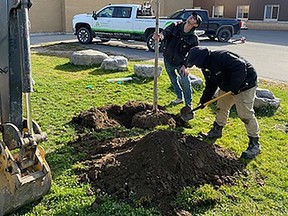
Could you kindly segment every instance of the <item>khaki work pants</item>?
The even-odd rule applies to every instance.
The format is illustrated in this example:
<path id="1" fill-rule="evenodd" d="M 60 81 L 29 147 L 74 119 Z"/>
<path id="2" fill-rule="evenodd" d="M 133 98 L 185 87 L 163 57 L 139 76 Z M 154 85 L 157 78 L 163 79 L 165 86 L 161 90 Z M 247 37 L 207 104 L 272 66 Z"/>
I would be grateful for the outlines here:
<path id="1" fill-rule="evenodd" d="M 255 116 L 253 107 L 256 94 L 256 88 L 258 87 L 254 87 L 235 95 L 229 95 L 222 98 L 217 101 L 217 105 L 216 122 L 219 126 L 223 126 L 227 124 L 227 119 L 228 119 L 231 107 L 235 104 L 236 106 L 237 113 L 240 119 L 244 122 L 248 136 L 253 137 L 259 137 L 259 126 L 257 120 Z M 218 95 L 221 95 L 225 93 L 224 91 L 220 90 Z"/>

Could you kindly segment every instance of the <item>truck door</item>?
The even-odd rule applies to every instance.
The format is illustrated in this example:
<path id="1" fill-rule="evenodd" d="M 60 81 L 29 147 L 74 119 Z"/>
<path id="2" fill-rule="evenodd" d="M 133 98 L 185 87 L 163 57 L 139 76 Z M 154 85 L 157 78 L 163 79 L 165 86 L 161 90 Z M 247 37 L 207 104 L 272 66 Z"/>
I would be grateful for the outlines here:
<path id="1" fill-rule="evenodd" d="M 111 28 L 112 24 L 111 24 L 113 20 L 112 19 L 113 8 L 111 7 L 107 7 L 109 8 L 105 8 L 102 10 L 97 14 L 97 18 L 95 22 L 95 25 L 93 26 L 93 30 L 97 32 L 100 31 L 106 31 Z"/>
<path id="2" fill-rule="evenodd" d="M 94 28 L 92 29 L 99 35 L 104 35 L 116 38 L 120 38 L 126 35 L 131 33 L 133 28 L 132 7 L 124 6 L 112 6 L 105 8 L 98 13 Z"/>
<path id="3" fill-rule="evenodd" d="M 202 30 L 207 31 L 209 27 L 209 21 L 208 12 L 206 11 L 200 11 L 196 13 L 200 16 L 201 16 L 202 20 L 202 21 L 199 27 L 198 26 L 198 30 Z"/>

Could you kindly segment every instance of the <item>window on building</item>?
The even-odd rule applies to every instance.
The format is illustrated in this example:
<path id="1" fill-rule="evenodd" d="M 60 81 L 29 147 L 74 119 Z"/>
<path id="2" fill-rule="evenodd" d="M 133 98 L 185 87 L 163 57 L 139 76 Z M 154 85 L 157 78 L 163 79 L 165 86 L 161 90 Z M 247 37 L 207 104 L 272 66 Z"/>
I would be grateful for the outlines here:
<path id="1" fill-rule="evenodd" d="M 213 6 L 213 10 L 212 17 L 223 17 L 224 13 L 224 6 Z"/>
<path id="2" fill-rule="evenodd" d="M 264 18 L 265 21 L 277 21 L 278 19 L 279 9 L 279 5 L 265 5 Z"/>
<path id="3" fill-rule="evenodd" d="M 241 5 L 237 6 L 237 14 L 236 18 L 243 20 L 248 20 L 249 14 L 249 5 Z"/>

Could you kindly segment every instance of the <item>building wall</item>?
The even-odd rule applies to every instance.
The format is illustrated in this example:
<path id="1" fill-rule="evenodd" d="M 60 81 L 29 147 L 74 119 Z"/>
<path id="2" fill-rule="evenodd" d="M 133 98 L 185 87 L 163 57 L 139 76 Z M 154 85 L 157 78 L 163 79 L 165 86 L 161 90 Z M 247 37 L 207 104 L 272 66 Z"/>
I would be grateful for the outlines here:
<path id="1" fill-rule="evenodd" d="M 234 0 L 234 2 L 230 0 L 231 1 L 227 0 L 216 0 L 218 1 L 214 1 L 216 2 L 216 6 L 224 6 L 224 12 L 223 16 L 229 18 L 234 18 L 236 17 L 237 5 L 237 3 L 236 5 Z"/>
<path id="2" fill-rule="evenodd" d="M 227 0 L 205 0 L 207 1 L 199 0 L 194 0 L 194 7 L 200 7 L 209 11 L 209 15 L 212 17 L 213 6 L 224 6 L 224 17 L 229 18 L 234 18 L 236 17 L 237 7 L 239 5 L 249 5 L 249 2 L 252 0 L 239 0 L 235 1 Z"/>
<path id="3" fill-rule="evenodd" d="M 202 9 L 208 10 L 210 18 L 211 16 L 212 18 L 212 11 L 215 0 L 205 0 L 207 1 L 199 0 L 194 0 L 194 7 L 198 7 Z"/>
<path id="4" fill-rule="evenodd" d="M 189 8 L 193 8 L 193 0 L 180 0 L 180 1 L 174 0 L 164 0 L 166 1 L 161 1 L 161 5 L 163 9 L 161 16 L 162 15 L 167 16 L 171 14 L 177 10 L 182 9 Z M 181 3 L 181 4 L 178 3 L 181 1 Z M 155 0 L 154 1 L 155 3 Z"/>
<path id="5" fill-rule="evenodd" d="M 224 5 L 224 17 L 231 18 L 235 18 L 237 11 L 237 5 L 250 5 L 249 14 L 247 25 L 249 29 L 257 29 L 284 30 L 288 30 L 288 0 L 233 0 L 235 1 L 227 0 L 194 0 L 194 7 L 200 7 L 209 11 L 209 15 L 212 16 L 212 12 L 213 6 L 219 6 Z M 267 22 L 263 21 L 264 15 L 265 5 L 280 5 L 278 21 L 271 22 Z"/>
<path id="6" fill-rule="evenodd" d="M 256 29 L 275 30 L 281 30 L 288 31 L 288 1 L 286 0 L 250 0 L 251 2 L 249 18 L 247 25 L 248 29 Z M 280 5 L 278 21 L 271 21 L 267 22 L 263 21 L 264 17 L 265 4 L 266 5 Z"/>
<path id="7" fill-rule="evenodd" d="M 288 1 L 286 0 L 238 0 L 234 1 L 228 0 L 205 0 L 207 1 L 199 0 L 194 0 L 194 7 L 200 7 L 209 11 L 210 16 L 212 16 L 212 12 L 213 6 L 219 6 L 224 5 L 224 17 L 230 18 L 234 18 L 236 17 L 237 7 L 239 5 L 250 5 L 249 18 L 251 20 L 263 20 L 264 16 L 264 13 L 265 5 L 280 5 L 279 17 L 278 21 L 288 21 Z"/>
<path id="8" fill-rule="evenodd" d="M 255 1 L 249 0 L 251 1 L 250 14 L 249 19 L 252 20 L 263 20 L 264 16 L 264 13 L 265 5 L 280 5 L 279 16 L 278 21 L 288 21 L 288 1 L 286 0 L 272 0 L 274 1 L 268 0 L 253 0 Z"/>
<path id="9" fill-rule="evenodd" d="M 120 4 L 130 3 L 141 4 L 145 1 L 150 1 L 148 0 L 111 0 L 107 1 L 103 0 L 49 0 L 38 0 L 34 1 L 29 13 L 30 17 L 31 27 L 31 32 L 35 33 L 52 32 L 72 32 L 72 17 L 76 14 L 96 11 L 107 5 L 108 3 L 115 4 Z M 174 0 L 160 0 L 160 16 L 166 16 L 170 14 L 176 10 L 184 8 L 192 8 L 193 4 L 193 0 L 181 0 L 181 4 Z M 150 0 L 152 6 L 156 11 L 156 0 Z"/>
<path id="10" fill-rule="evenodd" d="M 63 30 L 63 22 L 64 20 L 62 8 L 63 8 L 63 1 L 61 0 L 38 0 L 32 2 L 32 6 L 29 11 L 29 15 L 31 27 L 31 31 L 34 32 L 62 32 Z"/>

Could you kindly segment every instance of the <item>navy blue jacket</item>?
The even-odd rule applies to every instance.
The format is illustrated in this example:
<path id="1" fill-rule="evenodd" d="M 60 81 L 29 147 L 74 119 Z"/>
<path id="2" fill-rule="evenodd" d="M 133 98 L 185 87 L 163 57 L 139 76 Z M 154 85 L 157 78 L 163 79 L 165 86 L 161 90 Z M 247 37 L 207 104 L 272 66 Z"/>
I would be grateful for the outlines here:
<path id="1" fill-rule="evenodd" d="M 185 22 L 181 22 L 183 23 L 177 24 L 173 23 L 161 32 L 164 36 L 164 41 L 163 39 L 164 46 L 163 51 L 163 55 L 166 61 L 167 61 L 171 64 L 176 66 L 183 65 L 187 65 L 186 61 L 189 50 L 193 47 L 198 45 L 199 43 L 198 37 L 195 33 L 195 28 L 193 28 L 190 32 L 186 33 L 184 31 L 184 26 Z"/>
<path id="2" fill-rule="evenodd" d="M 253 66 L 246 60 L 238 55 L 228 51 L 210 51 L 208 55 L 205 60 L 204 64 L 202 68 L 202 72 L 205 78 L 206 82 L 206 86 L 202 96 L 199 103 L 203 104 L 212 99 L 213 96 L 218 87 L 222 90 L 227 92 L 232 91 L 235 95 L 242 91 L 244 91 L 253 87 L 257 86 L 257 74 Z"/>

